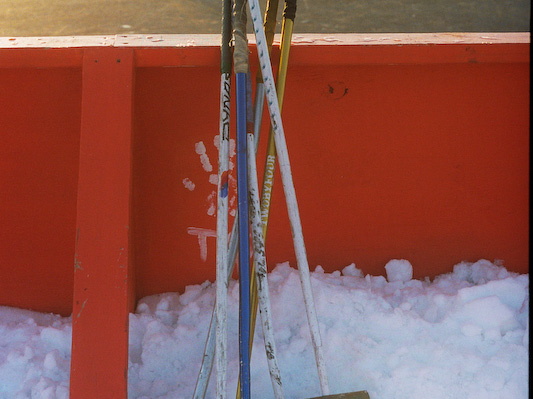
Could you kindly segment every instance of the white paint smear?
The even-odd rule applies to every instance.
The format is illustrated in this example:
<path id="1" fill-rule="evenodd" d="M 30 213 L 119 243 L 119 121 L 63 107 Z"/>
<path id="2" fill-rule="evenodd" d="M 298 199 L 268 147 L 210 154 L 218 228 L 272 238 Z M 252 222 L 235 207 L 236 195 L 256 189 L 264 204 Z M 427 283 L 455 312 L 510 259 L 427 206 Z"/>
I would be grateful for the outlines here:
<path id="1" fill-rule="evenodd" d="M 230 139 L 229 142 L 229 153 L 231 157 L 235 156 L 236 152 L 236 143 L 234 139 Z"/>
<path id="2" fill-rule="evenodd" d="M 216 192 L 214 191 L 212 191 L 210 195 L 207 198 L 207 199 L 209 206 L 207 213 L 210 216 L 214 216 L 216 212 L 216 203 L 217 199 Z"/>
<path id="3" fill-rule="evenodd" d="M 188 178 L 184 178 L 182 181 L 183 184 L 185 188 L 189 190 L 189 191 L 193 191 L 195 188 L 195 183 L 193 182 Z"/>
<path id="4" fill-rule="evenodd" d="M 209 182 L 214 185 L 218 185 L 218 175 L 216 174 L 210 174 L 209 178 Z"/>
<path id="5" fill-rule="evenodd" d="M 200 258 L 204 263 L 207 259 L 207 237 L 216 237 L 216 231 L 209 229 L 193 227 L 188 227 L 187 232 L 189 235 L 198 236 L 198 241 L 200 252 Z"/>
<path id="6" fill-rule="evenodd" d="M 234 217 L 236 214 L 236 196 L 232 196 L 229 201 L 229 208 L 230 208 L 229 212 L 232 217 Z"/>
<path id="7" fill-rule="evenodd" d="M 206 153 L 206 148 L 202 140 L 199 142 L 195 144 L 195 149 L 196 153 L 200 155 L 200 159 L 203 169 L 207 172 L 211 172 L 213 169 L 208 156 Z"/>

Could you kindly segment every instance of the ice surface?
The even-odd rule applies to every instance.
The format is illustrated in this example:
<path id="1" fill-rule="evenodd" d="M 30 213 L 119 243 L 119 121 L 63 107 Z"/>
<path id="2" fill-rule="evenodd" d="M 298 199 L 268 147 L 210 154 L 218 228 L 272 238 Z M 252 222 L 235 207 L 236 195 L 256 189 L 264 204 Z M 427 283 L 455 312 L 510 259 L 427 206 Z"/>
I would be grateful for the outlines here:
<path id="1" fill-rule="evenodd" d="M 391 260 L 385 268 L 388 277 L 365 275 L 353 264 L 342 268 L 342 272 L 326 273 L 319 266 L 311 276 L 330 383 L 333 393 L 368 390 L 372 399 L 524 399 L 528 397 L 529 276 L 512 273 L 497 264 L 484 260 L 456 265 L 451 273 L 440 275 L 432 281 L 412 280 L 412 267 L 407 260 Z M 189 286 L 183 294 L 168 293 L 142 298 L 130 322 L 129 397 L 138 399 L 173 398 L 191 398 L 194 389 L 215 296 L 215 284 L 206 282 L 200 285 Z M 0 306 L 0 399 L 43 398 L 64 399 L 68 397 L 71 325 L 69 318 Z M 285 262 L 277 266 L 269 275 L 276 342 L 286 398 L 303 398 L 321 395 L 302 295 L 298 271 Z M 256 398 L 273 398 L 260 326 L 257 327 L 252 356 L 252 395 Z M 238 373 L 237 337 L 238 301 L 238 283 L 232 280 L 229 287 L 229 333 L 228 396 L 235 390 Z M 214 397 L 213 377 L 206 397 Z"/>

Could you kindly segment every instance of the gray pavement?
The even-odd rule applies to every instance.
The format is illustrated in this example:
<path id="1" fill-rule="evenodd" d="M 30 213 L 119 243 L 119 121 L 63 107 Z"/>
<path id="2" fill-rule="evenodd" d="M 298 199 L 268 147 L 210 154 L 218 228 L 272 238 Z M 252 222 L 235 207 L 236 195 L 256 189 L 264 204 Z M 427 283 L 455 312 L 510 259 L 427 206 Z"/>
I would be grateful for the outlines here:
<path id="1" fill-rule="evenodd" d="M 105 35 L 135 33 L 153 34 L 184 33 L 220 33 L 220 0 L 0 0 L 0 36 L 36 36 Z M 299 0 L 294 32 L 301 33 L 338 33 L 447 32 L 507 32 L 530 31 L 531 4 L 529 0 Z"/>
<path id="2" fill-rule="evenodd" d="M 6 0 L 0 0 L 0 36 L 39 36 L 104 35 L 132 33 L 220 33 L 220 0 Z M 382 32 L 521 32 L 530 30 L 531 5 L 529 0 L 299 0 L 294 32 L 303 33 Z"/>

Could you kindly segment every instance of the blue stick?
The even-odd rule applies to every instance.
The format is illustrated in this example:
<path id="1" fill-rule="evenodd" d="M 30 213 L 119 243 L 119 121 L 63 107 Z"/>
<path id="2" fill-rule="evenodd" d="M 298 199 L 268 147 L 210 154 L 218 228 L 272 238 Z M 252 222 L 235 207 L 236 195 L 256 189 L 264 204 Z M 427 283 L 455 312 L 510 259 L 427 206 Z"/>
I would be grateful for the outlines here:
<path id="1" fill-rule="evenodd" d="M 241 399 L 250 399 L 250 353 L 249 349 L 250 331 L 250 268 L 249 235 L 248 184 L 247 155 L 247 73 L 236 73 L 236 79 L 237 149 L 237 178 L 239 245 L 239 286 L 240 290 L 239 323 L 239 352 L 241 383 Z"/>

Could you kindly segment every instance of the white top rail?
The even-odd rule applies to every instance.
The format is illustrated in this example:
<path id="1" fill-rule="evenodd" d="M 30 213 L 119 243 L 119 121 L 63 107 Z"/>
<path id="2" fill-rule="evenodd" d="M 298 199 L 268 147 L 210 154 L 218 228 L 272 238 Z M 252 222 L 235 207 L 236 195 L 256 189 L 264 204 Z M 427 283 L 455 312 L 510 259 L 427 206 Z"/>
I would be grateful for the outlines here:
<path id="1" fill-rule="evenodd" d="M 335 45 L 396 45 L 419 44 L 495 44 L 530 43 L 530 32 L 512 32 L 502 33 L 498 32 L 478 33 L 447 32 L 447 33 L 347 33 L 323 34 L 311 33 L 293 34 L 292 44 Z M 173 47 L 220 46 L 220 34 L 129 34 L 127 35 L 90 36 L 61 36 L 39 37 L 0 37 L 0 48 L 68 48 L 91 47 Z M 251 33 L 248 37 L 250 44 L 255 44 L 255 36 Z M 280 36 L 279 34 L 275 36 L 275 43 L 279 43 Z"/>

